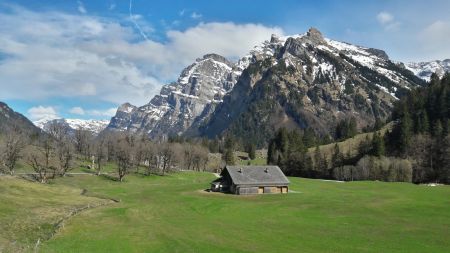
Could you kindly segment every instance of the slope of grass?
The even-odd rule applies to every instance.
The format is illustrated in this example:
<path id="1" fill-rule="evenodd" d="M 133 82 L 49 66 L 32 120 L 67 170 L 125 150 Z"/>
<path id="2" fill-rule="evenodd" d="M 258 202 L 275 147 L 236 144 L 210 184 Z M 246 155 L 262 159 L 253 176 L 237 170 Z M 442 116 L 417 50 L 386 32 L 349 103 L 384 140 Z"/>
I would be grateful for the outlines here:
<path id="1" fill-rule="evenodd" d="M 41 246 L 40 252 L 450 252 L 450 186 L 431 187 L 402 183 L 362 182 L 342 183 L 294 178 L 290 178 L 292 193 L 285 195 L 243 196 L 203 192 L 215 177 L 209 173 L 182 172 L 166 176 L 128 176 L 125 183 L 114 182 L 103 177 L 85 176 L 58 179 L 52 187 L 68 187 L 88 189 L 88 194 L 98 194 L 121 200 L 120 203 L 88 210 L 70 219 L 55 237 Z M 19 217 L 15 212 L 17 208 L 12 207 L 9 213 L 2 212 L 4 217 Z"/>
<path id="2" fill-rule="evenodd" d="M 30 182 L 14 177 L 6 177 L 0 177 L 0 252 L 13 252 L 31 250 L 38 240 L 42 241 L 50 238 L 57 228 L 58 222 L 67 217 L 73 212 L 87 206 L 95 206 L 105 204 L 110 201 L 81 195 L 82 190 L 61 185 L 45 185 Z"/>
<path id="3" fill-rule="evenodd" d="M 337 144 L 341 153 L 343 154 L 348 158 L 354 157 L 358 155 L 358 150 L 360 143 L 364 141 L 368 138 L 370 142 L 371 141 L 374 133 L 378 132 L 381 136 L 385 135 L 387 131 L 392 129 L 395 123 L 391 122 L 387 124 L 380 130 L 374 132 L 364 133 L 358 134 L 351 138 L 338 142 L 319 146 L 321 153 L 324 154 L 327 160 L 328 164 L 331 164 L 332 157 L 334 152 L 335 145 Z M 314 158 L 315 147 L 308 149 L 308 153 Z"/>

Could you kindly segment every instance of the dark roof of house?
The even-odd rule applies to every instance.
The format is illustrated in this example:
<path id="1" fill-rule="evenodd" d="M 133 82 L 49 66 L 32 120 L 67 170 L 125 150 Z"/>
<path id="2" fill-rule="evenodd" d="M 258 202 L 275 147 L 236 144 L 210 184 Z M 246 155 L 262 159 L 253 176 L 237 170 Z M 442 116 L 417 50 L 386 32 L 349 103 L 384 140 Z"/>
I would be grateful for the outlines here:
<path id="1" fill-rule="evenodd" d="M 257 185 L 261 186 L 280 185 L 285 185 L 289 184 L 289 181 L 278 166 L 226 166 L 224 171 L 228 171 L 229 174 L 232 180 L 235 185 Z"/>

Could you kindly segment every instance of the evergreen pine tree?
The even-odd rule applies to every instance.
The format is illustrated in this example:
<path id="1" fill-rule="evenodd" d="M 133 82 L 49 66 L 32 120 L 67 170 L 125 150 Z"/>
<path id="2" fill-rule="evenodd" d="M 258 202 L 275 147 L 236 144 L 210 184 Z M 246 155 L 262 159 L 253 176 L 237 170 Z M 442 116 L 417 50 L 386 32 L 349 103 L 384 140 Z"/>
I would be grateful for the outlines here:
<path id="1" fill-rule="evenodd" d="M 349 120 L 348 129 L 348 135 L 347 137 L 351 138 L 355 136 L 357 133 L 357 123 L 355 118 L 353 117 Z"/>
<path id="2" fill-rule="evenodd" d="M 315 170 L 320 171 L 321 169 L 321 162 L 322 156 L 318 145 L 317 144 L 314 152 L 314 162 L 315 162 L 314 164 Z"/>
<path id="3" fill-rule="evenodd" d="M 276 139 L 276 147 L 282 155 L 283 156 L 287 155 L 287 153 L 289 146 L 289 142 L 288 133 L 286 129 L 287 128 L 280 128 L 278 131 Z"/>
<path id="4" fill-rule="evenodd" d="M 308 129 L 305 129 L 303 137 L 303 143 L 306 148 L 314 147 L 316 143 L 316 137 L 314 131 L 310 128 L 306 128 Z"/>
<path id="5" fill-rule="evenodd" d="M 247 146 L 249 146 L 248 149 L 248 154 L 250 159 L 253 160 L 256 158 L 256 148 L 254 144 L 252 143 Z"/>
<path id="6" fill-rule="evenodd" d="M 358 153 L 361 157 L 369 153 L 371 149 L 371 141 L 369 137 L 369 134 L 366 134 L 365 139 L 359 143 L 358 149 Z"/>
<path id="7" fill-rule="evenodd" d="M 435 125 L 434 123 L 432 135 L 437 138 L 439 138 L 443 136 L 443 127 L 441 122 L 438 118 L 438 120 L 436 120 Z"/>
<path id="8" fill-rule="evenodd" d="M 303 168 L 304 174 L 302 175 L 309 177 L 313 177 L 315 176 L 313 170 L 313 162 L 311 156 L 309 154 L 305 154 L 303 160 Z"/>
<path id="9" fill-rule="evenodd" d="M 233 139 L 230 135 L 227 135 L 225 139 L 225 148 L 223 156 L 223 160 L 225 161 L 227 165 L 234 165 L 235 163 L 234 155 L 235 143 Z"/>
<path id="10" fill-rule="evenodd" d="M 382 138 L 378 132 L 375 132 L 372 141 L 372 154 L 379 157 L 384 155 L 385 153 L 385 147 L 383 138 Z"/>
<path id="11" fill-rule="evenodd" d="M 276 155 L 276 150 L 275 141 L 273 140 L 272 139 L 269 143 L 267 157 L 267 164 L 272 165 L 276 163 L 276 158 L 275 153 Z"/>
<path id="12" fill-rule="evenodd" d="M 400 150 L 403 154 L 406 151 L 409 145 L 411 139 L 412 133 L 412 121 L 408 112 L 406 112 L 401 119 L 400 124 L 400 136 L 399 140 Z"/>
<path id="13" fill-rule="evenodd" d="M 235 165 L 235 162 L 233 149 L 229 148 L 227 148 L 226 147 L 225 152 L 223 155 L 223 160 L 225 161 L 226 165 Z"/>
<path id="14" fill-rule="evenodd" d="M 336 143 L 334 147 L 334 152 L 332 158 L 332 165 L 334 168 L 343 166 L 343 155 L 340 150 L 339 145 Z"/>
<path id="15" fill-rule="evenodd" d="M 439 83 L 440 81 L 438 74 L 434 73 L 432 73 L 430 79 L 430 83 L 429 81 L 430 86 L 434 85 Z"/>

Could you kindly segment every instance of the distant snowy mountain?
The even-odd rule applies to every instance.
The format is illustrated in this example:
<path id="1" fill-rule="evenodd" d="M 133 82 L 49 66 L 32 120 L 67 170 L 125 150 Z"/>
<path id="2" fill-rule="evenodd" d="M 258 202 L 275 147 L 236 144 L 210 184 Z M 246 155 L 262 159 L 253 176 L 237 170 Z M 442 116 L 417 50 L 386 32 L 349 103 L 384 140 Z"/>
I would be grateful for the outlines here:
<path id="1" fill-rule="evenodd" d="M 50 125 L 53 122 L 67 126 L 69 130 L 74 131 L 77 129 L 81 128 L 81 129 L 90 131 L 95 134 L 99 133 L 106 128 L 109 123 L 109 120 L 93 120 L 71 119 L 41 119 L 43 120 L 33 121 L 34 125 L 45 131 L 47 131 Z"/>
<path id="2" fill-rule="evenodd" d="M 432 73 L 436 73 L 441 77 L 443 76 L 445 72 L 450 72 L 450 59 L 445 59 L 447 60 L 439 60 L 427 62 L 417 62 L 419 63 L 413 62 L 407 63 L 406 62 L 405 67 L 419 77 L 427 81 L 429 81 Z"/>

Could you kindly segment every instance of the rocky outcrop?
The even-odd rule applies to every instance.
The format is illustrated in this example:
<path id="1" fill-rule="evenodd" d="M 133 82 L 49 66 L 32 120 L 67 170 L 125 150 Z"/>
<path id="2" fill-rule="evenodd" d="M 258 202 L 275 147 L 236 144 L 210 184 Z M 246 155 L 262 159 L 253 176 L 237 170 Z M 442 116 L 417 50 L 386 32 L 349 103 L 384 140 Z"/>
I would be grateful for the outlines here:
<path id="1" fill-rule="evenodd" d="M 220 55 L 214 54 L 208 54 L 198 59 L 197 58 L 196 62 L 184 69 L 176 82 L 163 86 L 159 95 L 157 95 L 146 105 L 139 107 L 133 106 L 127 103 L 120 106 L 108 127 L 109 130 L 125 130 L 135 132 L 143 132 L 154 138 L 162 136 L 182 134 L 193 124 L 200 125 L 211 115 L 217 104 L 221 103 L 224 95 L 228 93 L 233 87 L 240 73 L 235 65 Z"/>
<path id="2" fill-rule="evenodd" d="M 384 51 L 357 46 L 324 38 L 317 29 L 312 28 L 305 34 L 278 38 L 273 37 L 259 48 L 244 58 L 246 65 L 240 78 L 230 93 L 224 98 L 224 102 L 218 107 L 207 123 L 200 127 L 200 135 L 212 137 L 226 133 L 263 145 L 278 127 L 282 127 L 303 129 L 310 128 L 320 135 L 332 135 L 334 128 L 339 120 L 350 117 L 355 117 L 360 128 L 374 123 L 376 119 L 386 119 L 390 114 L 394 102 L 407 90 L 417 86 L 424 85 L 424 81 L 416 77 L 411 72 L 392 62 Z"/>
<path id="3" fill-rule="evenodd" d="M 108 127 L 109 130 L 123 130 L 146 133 L 153 138 L 163 136 L 174 135 L 205 136 L 212 137 L 228 133 L 244 138 L 255 140 L 262 146 L 278 127 L 296 128 L 300 129 L 311 128 L 321 135 L 332 135 L 335 126 L 339 120 L 349 117 L 355 117 L 360 128 L 374 123 L 376 119 L 386 119 L 390 114 L 394 102 L 407 90 L 426 83 L 400 64 L 392 62 L 383 50 L 367 48 L 325 38 L 315 27 L 303 34 L 281 37 L 274 35 L 268 40 L 256 46 L 235 64 L 221 56 L 213 54 L 206 55 L 184 69 L 176 82 L 163 86 L 159 95 L 155 96 L 148 104 L 140 107 L 125 104 L 120 107 Z"/>

